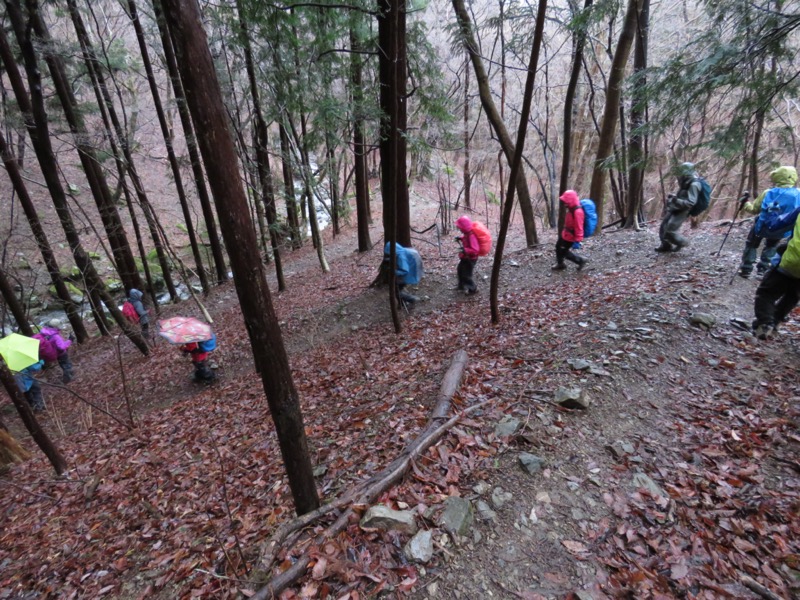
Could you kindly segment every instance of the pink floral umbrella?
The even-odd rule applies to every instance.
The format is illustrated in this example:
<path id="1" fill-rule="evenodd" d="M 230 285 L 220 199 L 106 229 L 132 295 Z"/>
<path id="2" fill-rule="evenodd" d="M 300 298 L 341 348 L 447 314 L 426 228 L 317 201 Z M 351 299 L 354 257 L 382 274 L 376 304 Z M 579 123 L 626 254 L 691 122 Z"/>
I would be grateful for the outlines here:
<path id="1" fill-rule="evenodd" d="M 173 317 L 168 319 L 158 321 L 158 334 L 172 344 L 185 344 L 209 340 L 214 336 L 210 325 L 192 317 Z"/>

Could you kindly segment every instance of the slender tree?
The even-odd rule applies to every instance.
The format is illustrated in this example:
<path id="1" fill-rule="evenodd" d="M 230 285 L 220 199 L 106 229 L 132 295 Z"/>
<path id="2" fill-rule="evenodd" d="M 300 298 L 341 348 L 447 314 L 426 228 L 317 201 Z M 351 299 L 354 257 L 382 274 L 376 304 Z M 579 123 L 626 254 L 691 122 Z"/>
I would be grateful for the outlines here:
<path id="1" fill-rule="evenodd" d="M 30 98 L 19 80 L 14 87 L 15 96 L 25 118 L 28 132 L 55 209 L 74 259 L 86 285 L 94 315 L 101 332 L 107 333 L 107 327 L 103 314 L 102 302 L 126 335 L 143 354 L 149 354 L 149 347 L 139 332 L 134 330 L 107 292 L 106 287 L 84 249 L 72 218 L 60 177 L 58 168 L 51 142 L 44 98 L 44 90 L 33 44 L 32 27 L 25 22 L 22 12 L 14 0 L 6 0 L 7 11 L 24 60 L 30 92 Z"/>
<path id="2" fill-rule="evenodd" d="M 228 120 L 196 0 L 164 0 L 165 14 L 173 35 L 178 62 L 185 86 L 187 102 L 199 136 L 199 146 L 207 168 L 223 235 L 229 252 L 238 296 L 250 339 L 257 370 L 260 374 L 276 429 L 297 512 L 303 514 L 315 509 L 319 505 L 298 397 L 263 266 L 257 251 L 257 239 L 241 180 L 235 147 L 228 128 Z"/>
<path id="3" fill-rule="evenodd" d="M 269 148 L 268 127 L 263 114 L 250 39 L 250 35 L 243 12 L 241 0 L 237 0 L 237 8 L 248 79 L 250 86 L 250 98 L 253 108 L 256 165 L 261 191 L 261 199 L 265 207 L 279 291 L 284 291 L 286 287 L 283 271 L 280 244 L 277 228 L 277 215 L 271 166 L 269 158 Z"/>
<path id="4" fill-rule="evenodd" d="M 514 155 L 511 161 L 511 168 L 509 181 L 514 181 L 520 171 L 528 121 L 531 109 L 536 70 L 538 66 L 539 54 L 542 42 L 547 5 L 547 0 L 539 0 L 535 27 L 527 73 L 519 126 Z M 505 241 L 513 210 L 514 187 L 509 184 L 500 229 L 497 240 L 491 278 L 490 293 L 490 306 L 492 323 L 497 324 L 499 320 L 498 292 L 499 284 L 499 276 Z"/>
<path id="5" fill-rule="evenodd" d="M 590 197 L 597 203 L 598 221 L 598 234 L 604 219 L 604 204 L 607 173 L 607 163 L 613 155 L 613 147 L 619 115 L 620 100 L 626 67 L 635 35 L 643 0 L 628 0 L 623 26 L 618 39 L 606 90 L 605 105 L 595 162 L 590 187 Z"/>
<path id="6" fill-rule="evenodd" d="M 23 335 L 30 336 L 35 335 L 26 317 L 25 311 L 22 303 L 14 291 L 13 287 L 8 278 L 4 269 L 0 268 L 0 294 L 15 320 L 19 330 Z"/>
<path id="7" fill-rule="evenodd" d="M 227 272 L 222 248 L 217 231 L 215 220 L 205 182 L 202 160 L 198 152 L 195 132 L 186 105 L 185 96 L 180 74 L 175 60 L 171 35 L 168 24 L 162 19 L 160 0 L 153 0 L 153 6 L 161 37 L 165 60 L 172 85 L 183 130 L 201 208 L 207 231 L 218 282 L 221 283 L 227 280 Z"/>
<path id="8" fill-rule="evenodd" d="M 509 165 L 514 157 L 514 146 L 501 115 L 498 111 L 493 100 L 488 76 L 482 60 L 470 17 L 463 0 L 452 0 L 462 41 L 471 59 L 477 82 L 480 99 L 487 117 L 500 142 L 502 151 Z M 514 181 L 517 191 L 526 234 L 526 242 L 529 247 L 538 244 L 538 239 L 532 205 L 524 170 L 520 168 L 517 172 L 517 177 Z"/>
<path id="9" fill-rule="evenodd" d="M 24 425 L 37 445 L 47 457 L 58 476 L 62 474 L 67 470 L 67 463 L 60 451 L 41 427 L 16 382 L 14 377 L 3 359 L 0 357 L 0 382 L 14 405 Z"/>
<path id="10" fill-rule="evenodd" d="M 26 0 L 29 22 L 37 38 L 36 43 L 40 44 L 45 50 L 43 54 L 56 92 L 74 140 L 80 160 L 103 224 L 114 258 L 116 268 L 126 289 L 143 287 L 127 236 L 115 203 L 112 198 L 105 174 L 94 147 L 88 142 L 91 138 L 88 132 L 78 103 L 71 86 L 65 64 L 61 56 L 52 50 L 53 42 L 46 24 L 41 14 L 38 0 Z"/>
<path id="11" fill-rule="evenodd" d="M 364 95 L 362 87 L 363 75 L 363 62 L 361 58 L 362 44 L 357 29 L 358 20 L 350 25 L 351 65 L 350 86 L 353 128 L 354 170 L 358 242 L 358 252 L 366 252 L 372 248 L 369 229 L 370 220 L 369 211 L 369 188 L 367 158 L 368 150 L 365 137 L 365 127 L 363 111 Z M 352 18 L 358 19 L 355 13 Z"/>
<path id="12" fill-rule="evenodd" d="M 134 27 L 154 106 L 167 152 L 168 160 L 175 184 L 179 202 L 183 215 L 197 274 L 204 291 L 209 291 L 208 279 L 200 251 L 191 213 L 183 182 L 179 161 L 175 153 L 171 128 L 167 120 L 163 106 L 158 85 L 151 62 L 147 43 L 138 13 L 137 5 L 134 0 L 128 0 L 127 7 L 129 17 Z M 155 213 L 151 210 L 150 215 L 155 219 Z"/>

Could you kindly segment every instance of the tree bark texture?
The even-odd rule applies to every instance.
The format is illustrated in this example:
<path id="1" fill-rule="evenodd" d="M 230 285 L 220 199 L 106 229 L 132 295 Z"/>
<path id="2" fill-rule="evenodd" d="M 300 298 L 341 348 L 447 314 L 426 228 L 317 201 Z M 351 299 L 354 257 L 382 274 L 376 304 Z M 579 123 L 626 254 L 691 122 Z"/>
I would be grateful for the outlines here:
<path id="1" fill-rule="evenodd" d="M 300 221 L 297 202 L 295 197 L 293 168 L 292 165 L 292 156 L 288 133 L 282 119 L 279 123 L 279 133 L 281 152 L 282 171 L 286 201 L 287 218 L 292 248 L 299 249 L 302 245 L 302 234 L 300 226 Z"/>
<path id="2" fill-rule="evenodd" d="M 229 252 L 238 296 L 250 339 L 257 370 L 260 374 L 276 429 L 297 512 L 301 514 L 316 509 L 319 505 L 297 392 L 293 382 L 288 359 L 261 259 L 257 250 L 257 239 L 241 180 L 235 147 L 228 128 L 228 120 L 196 0 L 164 0 L 165 15 L 173 35 L 178 62 L 184 82 L 187 101 L 197 131 L 200 150 L 205 161 L 223 236 Z"/>
<path id="3" fill-rule="evenodd" d="M 488 76 L 479 53 L 470 17 L 463 0 L 452 0 L 463 42 L 470 56 L 475 73 L 480 98 L 487 117 L 500 142 L 502 151 L 508 164 L 512 162 L 514 154 L 514 146 L 504 122 L 493 101 Z M 533 210 L 524 170 L 521 168 L 518 172 L 517 177 L 514 181 L 517 190 L 526 236 L 526 240 L 528 247 L 538 244 L 538 239 Z"/>
<path id="4" fill-rule="evenodd" d="M 619 114 L 620 100 L 626 67 L 635 35 L 643 0 L 628 0 L 623 26 L 618 40 L 606 89 L 605 105 L 598 142 L 598 148 L 590 186 L 590 197 L 596 202 L 598 215 L 598 234 L 604 221 L 605 203 L 605 191 L 607 175 L 606 161 L 613 158 L 613 147 Z"/>
<path id="5" fill-rule="evenodd" d="M 4 361 L 0 357 L 0 381 L 14 405 L 24 425 L 31 435 L 37 445 L 47 457 L 58 476 L 67 470 L 67 463 L 63 456 L 44 430 L 40 426 L 26 399 L 17 384 L 14 376 L 8 368 Z"/>
<path id="6" fill-rule="evenodd" d="M 380 126 L 380 150 L 382 174 L 381 187 L 384 207 L 394 207 L 390 210 L 384 209 L 384 236 L 387 241 L 392 240 L 411 248 L 410 213 L 408 183 L 406 134 L 407 130 L 407 91 L 406 0 L 378 0 L 378 33 L 379 55 L 380 105 L 383 115 Z"/>

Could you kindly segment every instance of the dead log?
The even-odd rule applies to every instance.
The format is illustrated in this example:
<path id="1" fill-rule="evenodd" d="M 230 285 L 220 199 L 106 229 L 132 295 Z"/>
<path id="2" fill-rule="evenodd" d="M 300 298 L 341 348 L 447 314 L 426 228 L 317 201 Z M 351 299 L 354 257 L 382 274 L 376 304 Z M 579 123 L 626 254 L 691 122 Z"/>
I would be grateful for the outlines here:
<path id="1" fill-rule="evenodd" d="M 0 428 L 0 469 L 8 466 L 12 464 L 19 463 L 30 458 L 30 453 L 22 447 L 16 439 L 6 430 Z"/>
<path id="2" fill-rule="evenodd" d="M 776 594 L 747 575 L 743 575 L 740 580 L 745 586 L 763 598 L 770 600 L 783 600 L 782 597 Z"/>
<path id="3" fill-rule="evenodd" d="M 414 459 L 422 454 L 435 443 L 462 418 L 487 404 L 488 400 L 469 407 L 443 423 L 440 422 L 450 410 L 452 399 L 459 387 L 467 362 L 467 353 L 460 349 L 454 356 L 441 384 L 435 405 L 425 428 L 417 438 L 406 447 L 394 461 L 379 473 L 368 479 L 329 504 L 281 526 L 266 545 L 266 553 L 261 561 L 260 568 L 267 570 L 271 568 L 283 542 L 294 532 L 309 525 L 324 516 L 349 504 L 333 523 L 317 536 L 314 543 L 321 545 L 344 530 L 354 511 L 353 507 L 371 503 L 404 476 Z M 254 600 L 265 600 L 275 597 L 305 574 L 311 559 L 309 555 L 303 555 L 288 569 L 275 577 L 250 598 Z"/>

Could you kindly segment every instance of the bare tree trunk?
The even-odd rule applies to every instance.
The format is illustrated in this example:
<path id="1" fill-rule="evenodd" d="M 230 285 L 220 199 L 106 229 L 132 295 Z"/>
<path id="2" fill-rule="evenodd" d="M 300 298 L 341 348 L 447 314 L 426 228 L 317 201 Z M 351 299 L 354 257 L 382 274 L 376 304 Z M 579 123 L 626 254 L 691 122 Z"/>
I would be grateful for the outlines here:
<path id="1" fill-rule="evenodd" d="M 570 70 L 566 96 L 564 100 L 564 155 L 561 161 L 561 176 L 558 187 L 558 197 L 569 189 L 569 178 L 572 166 L 572 118 L 576 111 L 575 102 L 575 94 L 577 90 L 583 62 L 583 49 L 586 44 L 586 33 L 583 29 L 575 33 L 575 49 L 572 56 L 572 69 Z M 564 219 L 567 213 L 563 202 L 558 202 L 558 232 L 564 225 Z M 587 11 L 592 4 L 592 0 L 584 0 L 583 10 Z"/>
<path id="2" fill-rule="evenodd" d="M 230 256 L 237 292 L 250 339 L 257 369 L 260 374 L 276 429 L 297 512 L 301 514 L 316 509 L 319 505 L 298 397 L 266 279 L 263 264 L 258 254 L 256 234 L 241 181 L 235 148 L 229 132 L 227 116 L 197 4 L 194 0 L 164 0 L 165 14 L 173 35 L 177 57 L 187 94 L 187 102 L 199 134 L 199 147 L 205 161 L 222 231 Z"/>
<path id="3" fill-rule="evenodd" d="M 4 423 L 0 419 L 0 474 L 9 466 L 16 463 L 20 463 L 30 458 L 30 453 L 22 447 L 19 443 L 9 432 Z"/>
<path id="4" fill-rule="evenodd" d="M 3 360 L 0 357 L 0 380 L 8 395 L 15 406 L 22 421 L 37 445 L 47 457 L 58 476 L 67 471 L 67 463 L 57 447 L 52 442 L 47 434 L 40 426 L 35 416 L 18 386 L 14 377 Z"/>
<path id="5" fill-rule="evenodd" d="M 120 277 L 127 289 L 143 287 L 123 224 L 110 192 L 104 171 L 94 149 L 89 143 L 90 138 L 75 98 L 61 57 L 46 49 L 53 44 L 48 29 L 40 13 L 38 0 L 26 0 L 29 22 L 44 49 L 43 56 L 50 72 L 55 90 L 63 110 L 75 143 L 79 157 L 102 221 Z"/>
<path id="6" fill-rule="evenodd" d="M 130 18 L 134 26 L 135 31 L 154 105 L 167 152 L 168 158 L 184 220 L 197 273 L 204 291 L 208 293 L 209 287 L 208 280 L 199 247 L 189 206 L 184 187 L 179 163 L 174 150 L 171 129 L 166 117 L 161 101 L 158 85 L 154 74 L 147 44 L 138 14 L 135 0 L 128 0 L 127 6 Z M 155 212 L 151 211 L 151 218 L 155 218 Z M 144 213 L 148 214 L 147 208 Z"/>
<path id="7" fill-rule="evenodd" d="M 56 292 L 72 328 L 79 343 L 84 343 L 89 337 L 84 324 L 71 298 L 60 272 L 60 268 L 29 194 L 17 163 L 5 141 L 4 137 L 0 134 L 0 150 L 6 170 L 11 180 L 36 241 Z M 23 85 L 11 53 L 4 32 L 0 31 L 0 53 L 6 72 L 10 79 L 15 79 L 15 85 Z"/>
<path id="8" fill-rule="evenodd" d="M 139 331 L 134 330 L 109 295 L 103 282 L 83 247 L 72 217 L 62 185 L 50 138 L 43 93 L 43 87 L 36 55 L 31 37 L 32 29 L 26 25 L 21 12 L 13 0 L 6 0 L 7 11 L 20 47 L 29 81 L 30 98 L 22 85 L 15 87 L 15 96 L 22 112 L 26 117 L 26 124 L 39 164 L 75 262 L 86 285 L 93 313 L 101 332 L 107 335 L 107 328 L 103 315 L 102 302 L 126 335 L 143 354 L 149 355 L 149 348 Z"/>
<path id="9" fill-rule="evenodd" d="M 308 137 L 306 129 L 307 116 L 301 113 L 301 128 L 302 136 L 296 141 L 301 154 L 303 179 L 305 190 L 305 196 L 307 201 L 308 219 L 311 231 L 313 245 L 317 252 L 318 259 L 323 272 L 327 274 L 330 270 L 324 252 L 324 244 L 320 229 L 316 210 L 313 177 L 310 161 L 309 151 L 307 147 L 307 143 Z"/>
<path id="10" fill-rule="evenodd" d="M 463 117 L 464 139 L 464 162 L 463 173 L 464 201 L 466 209 L 471 209 L 471 182 L 470 159 L 470 141 L 469 118 L 470 108 L 469 85 L 469 75 L 470 71 L 469 62 L 469 53 L 467 52 L 464 68 L 464 94 Z"/>
<path id="11" fill-rule="evenodd" d="M 519 126 L 514 154 L 511 164 L 510 181 L 514 181 L 520 171 L 528 121 L 530 114 L 536 72 L 538 65 L 539 53 L 542 42 L 547 0 L 539 0 L 535 27 L 527 75 Z M 490 290 L 490 306 L 492 323 L 497 324 L 499 320 L 499 310 L 498 299 L 499 277 L 505 241 L 513 210 L 514 186 L 509 185 L 503 214 L 497 241 L 492 270 Z M 452 0 L 456 2 L 461 0 Z"/>
<path id="12" fill-rule="evenodd" d="M 405 0 L 378 0 L 378 22 L 380 98 L 380 105 L 384 116 L 381 122 L 381 134 L 380 149 L 382 176 L 381 183 L 383 201 L 386 205 L 387 199 L 393 200 L 387 205 L 394 210 L 384 210 L 384 236 L 387 241 L 392 240 L 411 248 L 410 212 L 409 203 L 406 136 L 407 130 L 407 75 L 406 7 Z"/>
<path id="13" fill-rule="evenodd" d="M 473 34 L 471 20 L 465 6 L 464 0 L 451 0 L 457 17 L 463 42 L 471 58 L 477 81 L 480 98 L 488 119 L 500 141 L 501 147 L 506 159 L 510 165 L 514 155 L 514 146 L 501 116 L 498 112 L 493 101 L 488 77 L 478 50 L 477 42 Z M 531 200 L 524 169 L 520 168 L 514 181 L 519 199 L 521 212 L 526 233 L 526 242 L 529 247 L 538 245 L 538 238 Z"/>
<path id="14" fill-rule="evenodd" d="M 277 213 L 275 205 L 275 198 L 271 167 L 269 160 L 269 149 L 268 128 L 263 116 L 256 77 L 249 32 L 242 14 L 241 0 L 237 0 L 237 10 L 239 15 L 246 65 L 250 87 L 253 110 L 257 169 L 263 202 L 266 209 L 266 216 L 269 227 L 270 240 L 274 259 L 279 291 L 285 291 L 286 285 L 282 265 L 282 260 L 277 229 Z"/>
<path id="15" fill-rule="evenodd" d="M 143 184 L 137 170 L 126 132 L 120 120 L 97 57 L 78 11 L 71 8 L 75 15 L 75 26 L 85 54 L 85 59 L 89 72 L 92 76 L 103 118 L 119 169 L 121 166 L 120 182 L 124 190 L 132 223 L 136 234 L 145 273 L 155 307 L 158 306 L 148 261 L 144 250 L 138 223 L 125 180 L 125 174 L 129 177 L 144 215 L 162 273 L 163 280 L 172 301 L 178 300 L 169 262 L 159 233 L 159 229 Z M 119 91 L 113 70 L 109 66 L 108 70 L 111 80 Z M 124 104 L 120 98 L 123 118 L 127 119 Z M 116 147 L 118 143 L 124 162 L 120 158 Z M 108 66 L 108 58 L 103 49 L 104 56 Z M 113 143 L 115 133 L 117 144 Z M 93 7 L 89 4 L 90 12 Z"/>
<path id="16" fill-rule="evenodd" d="M 279 122 L 279 132 L 282 160 L 282 169 L 284 188 L 286 199 L 287 217 L 292 245 L 293 249 L 299 249 L 302 245 L 302 235 L 298 210 L 294 189 L 294 180 L 291 156 L 291 151 L 288 133 L 286 127 L 281 119 Z"/>
<path id="17" fill-rule="evenodd" d="M 649 18 L 650 0 L 642 0 L 642 7 L 640 18 L 637 23 L 636 42 L 634 53 L 634 73 L 636 78 L 632 93 L 632 105 L 630 113 L 631 124 L 630 151 L 630 186 L 624 227 L 638 229 L 638 220 L 644 196 L 644 175 L 646 158 L 645 153 L 645 136 L 641 130 L 645 121 L 647 104 L 643 94 L 643 90 L 646 83 L 644 71 L 647 67 L 648 57 L 649 25 Z"/>
<path id="18" fill-rule="evenodd" d="M 0 267 L 0 294 L 8 307 L 16 322 L 20 333 L 27 336 L 33 336 L 34 333 L 26 317 L 24 307 L 15 293 L 13 287 L 7 278 L 4 270 Z M 2 323 L 0 323 L 0 328 L 2 327 Z"/>
<path id="19" fill-rule="evenodd" d="M 369 188 L 367 158 L 367 150 L 364 133 L 362 63 L 360 52 L 362 47 L 354 26 L 350 27 L 350 38 L 352 54 L 350 58 L 350 63 L 352 106 L 354 107 L 353 122 L 354 168 L 357 225 L 358 233 L 358 252 L 366 252 L 372 248 L 369 229 L 370 220 L 369 213 Z"/>
<path id="20" fill-rule="evenodd" d="M 157 24 L 160 30 L 166 65 L 169 73 L 183 130 L 201 208 L 206 227 L 217 277 L 218 284 L 227 281 L 227 272 L 224 255 L 218 234 L 213 211 L 206 187 L 203 169 L 203 164 L 197 149 L 196 136 L 186 104 L 183 86 L 175 59 L 169 27 L 161 17 L 161 9 L 160 0 L 153 0 L 153 6 Z"/>
<path id="21" fill-rule="evenodd" d="M 628 0 L 624 23 L 617 44 L 607 86 L 605 105 L 597 151 L 590 187 L 590 197 L 596 202 L 598 215 L 598 226 L 597 233 L 601 233 L 601 227 L 604 221 L 604 205 L 607 170 L 605 164 L 612 156 L 613 147 L 619 114 L 619 107 L 625 70 L 636 31 L 643 0 Z"/>

